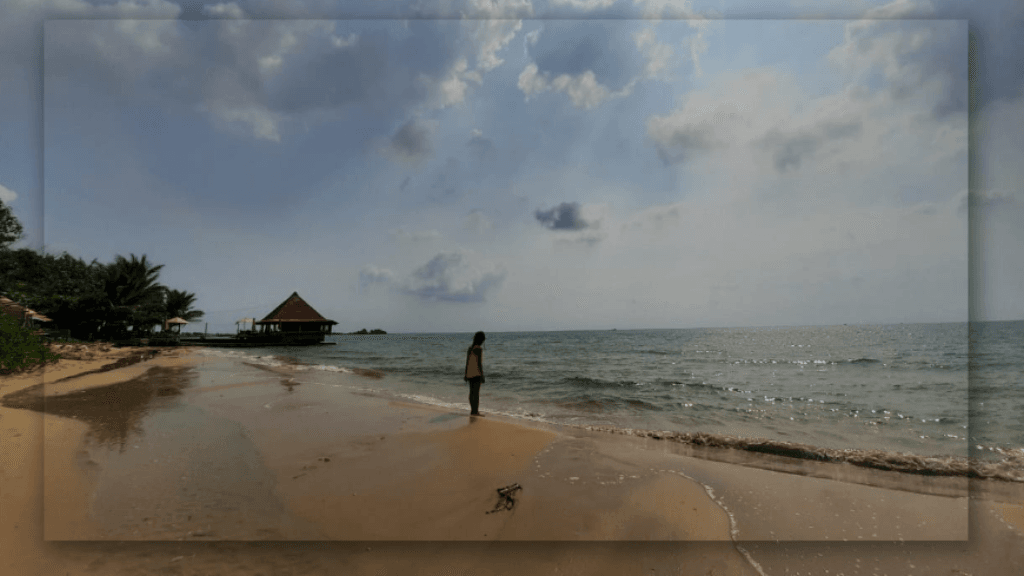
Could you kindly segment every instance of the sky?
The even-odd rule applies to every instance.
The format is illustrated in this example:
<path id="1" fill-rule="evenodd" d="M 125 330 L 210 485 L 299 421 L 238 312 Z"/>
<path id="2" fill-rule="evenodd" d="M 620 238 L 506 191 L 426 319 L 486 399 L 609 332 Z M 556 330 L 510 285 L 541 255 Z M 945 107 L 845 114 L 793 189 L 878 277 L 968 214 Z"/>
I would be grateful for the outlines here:
<path id="1" fill-rule="evenodd" d="M 0 98 L 0 196 L 25 226 L 24 246 L 104 262 L 133 253 L 163 265 L 160 282 L 195 294 L 211 331 L 233 331 L 238 318 L 263 316 L 295 291 L 343 331 L 442 332 L 812 325 L 1024 319 L 1024 170 L 1020 161 L 1024 141 L 1024 42 L 1016 32 L 1024 21 L 1020 2 L 880 2 L 601 0 L 292 1 L 174 2 L 167 0 L 9 0 L 0 6 Z"/>

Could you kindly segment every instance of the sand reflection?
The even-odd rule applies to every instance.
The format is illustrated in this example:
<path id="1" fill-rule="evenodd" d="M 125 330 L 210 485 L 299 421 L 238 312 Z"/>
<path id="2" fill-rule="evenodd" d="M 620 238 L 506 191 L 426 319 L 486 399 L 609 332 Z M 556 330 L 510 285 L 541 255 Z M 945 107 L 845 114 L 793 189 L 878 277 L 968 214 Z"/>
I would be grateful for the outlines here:
<path id="1" fill-rule="evenodd" d="M 13 407 L 32 410 L 83 421 L 89 426 L 88 434 L 91 439 L 108 446 L 118 446 L 120 451 L 124 451 L 130 438 L 142 434 L 141 420 L 155 409 L 167 406 L 167 399 L 180 395 L 184 389 L 192 385 L 198 373 L 193 366 L 162 367 L 154 366 L 141 376 L 127 381 L 50 397 L 43 397 L 41 384 L 5 398 L 3 404 Z"/>

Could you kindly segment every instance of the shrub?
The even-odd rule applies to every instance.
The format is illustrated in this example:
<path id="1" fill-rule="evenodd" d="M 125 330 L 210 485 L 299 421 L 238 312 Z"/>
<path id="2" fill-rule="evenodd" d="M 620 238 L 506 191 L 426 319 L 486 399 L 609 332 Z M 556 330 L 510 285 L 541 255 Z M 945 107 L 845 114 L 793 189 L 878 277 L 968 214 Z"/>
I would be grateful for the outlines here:
<path id="1" fill-rule="evenodd" d="M 22 327 L 16 319 L 4 313 L 0 313 L 0 374 L 9 374 L 30 369 L 40 365 L 58 360 L 60 356 L 52 352 L 33 334 L 28 330 Z"/>

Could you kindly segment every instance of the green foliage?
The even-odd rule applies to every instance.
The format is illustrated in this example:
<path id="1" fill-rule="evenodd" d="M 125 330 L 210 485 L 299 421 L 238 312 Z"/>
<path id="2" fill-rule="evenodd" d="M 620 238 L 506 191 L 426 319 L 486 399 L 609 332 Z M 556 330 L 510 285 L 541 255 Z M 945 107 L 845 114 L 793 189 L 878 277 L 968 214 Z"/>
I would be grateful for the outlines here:
<path id="1" fill-rule="evenodd" d="M 169 318 L 179 317 L 190 322 L 199 320 L 203 317 L 204 312 L 200 310 L 196 310 L 192 308 L 196 297 L 194 293 L 172 289 L 167 291 L 166 296 L 166 316 Z"/>
<path id="2" fill-rule="evenodd" d="M 70 330 L 80 337 L 97 332 L 103 319 L 102 299 L 99 273 L 102 266 L 95 262 L 88 264 L 65 253 L 58 255 L 40 253 L 28 248 L 5 252 L 5 258 L 0 258 L 0 291 L 19 303 L 35 310 L 51 318 L 55 325 Z"/>
<path id="3" fill-rule="evenodd" d="M 16 319 L 4 313 L 0 313 L 0 374 L 9 374 L 33 368 L 40 365 L 58 360 L 60 356 L 52 352 L 34 335 L 28 330 L 22 327 Z"/>
<path id="4" fill-rule="evenodd" d="M 12 210 L 0 199 L 0 251 L 4 250 L 11 244 L 22 238 L 23 229 L 20 223 L 14 215 Z"/>
<path id="5" fill-rule="evenodd" d="M 52 319 L 55 327 L 69 330 L 77 338 L 90 339 L 96 336 L 111 338 L 144 337 L 165 320 L 177 316 L 192 321 L 203 317 L 203 311 L 192 309 L 196 295 L 184 291 L 170 290 L 158 283 L 159 273 L 163 266 L 148 262 L 146 255 L 125 257 L 118 255 L 110 264 L 89 263 L 65 253 L 54 255 L 28 249 L 10 250 L 8 246 L 22 237 L 23 229 L 10 208 L 0 201 L 0 293 Z"/>
<path id="6" fill-rule="evenodd" d="M 130 259 L 117 255 L 114 262 L 102 267 L 100 274 L 104 307 L 107 322 L 103 325 L 103 333 L 109 338 L 124 338 L 129 332 L 136 336 L 149 334 L 154 326 L 162 323 L 165 318 L 165 294 L 167 289 L 157 282 L 162 265 L 152 265 L 144 254 L 140 259 L 131 253 Z"/>

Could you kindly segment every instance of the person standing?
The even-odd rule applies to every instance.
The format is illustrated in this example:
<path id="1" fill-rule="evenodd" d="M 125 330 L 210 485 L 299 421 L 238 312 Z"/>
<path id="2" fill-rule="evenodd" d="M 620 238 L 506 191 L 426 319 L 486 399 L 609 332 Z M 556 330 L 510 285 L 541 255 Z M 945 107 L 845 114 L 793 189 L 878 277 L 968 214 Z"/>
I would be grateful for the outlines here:
<path id="1" fill-rule="evenodd" d="M 482 345 L 485 340 L 485 333 L 479 330 L 474 336 L 472 345 L 468 348 L 464 379 L 470 385 L 469 399 L 471 410 L 471 415 L 479 415 L 479 392 L 481 384 L 485 382 L 482 364 Z"/>

